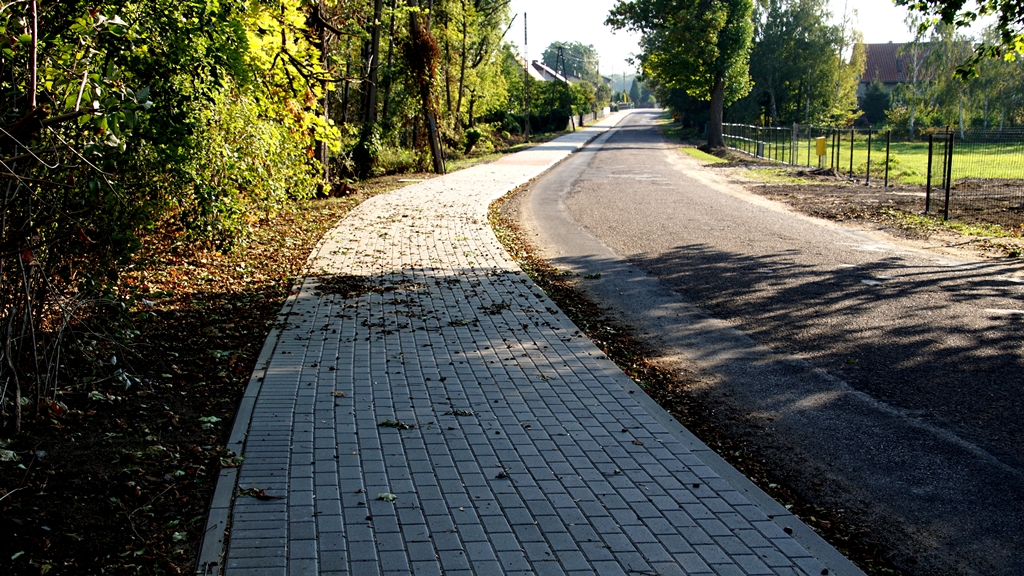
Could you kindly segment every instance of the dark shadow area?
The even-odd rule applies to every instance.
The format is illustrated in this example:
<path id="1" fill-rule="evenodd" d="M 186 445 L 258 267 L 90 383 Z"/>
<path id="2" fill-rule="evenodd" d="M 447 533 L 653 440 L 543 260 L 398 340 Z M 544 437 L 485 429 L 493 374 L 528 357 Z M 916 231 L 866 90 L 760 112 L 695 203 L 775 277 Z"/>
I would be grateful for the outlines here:
<path id="1" fill-rule="evenodd" d="M 1018 470 L 1024 466 L 1024 422 L 1005 415 L 1024 413 L 1024 351 L 1021 344 L 1024 333 L 1024 315 L 1019 293 L 1021 285 L 1007 278 L 1005 266 L 981 263 L 945 268 L 913 266 L 896 257 L 832 271 L 795 263 L 787 253 L 758 256 L 723 253 L 705 245 L 680 246 L 666 254 L 637 259 L 635 263 L 712 316 L 726 320 L 760 342 L 801 356 L 875 398 L 929 420 L 975 443 Z M 973 308 L 984 300 L 986 309 Z"/>
<path id="2" fill-rule="evenodd" d="M 712 377 L 693 394 L 707 398 L 712 418 L 727 431 L 751 440 L 757 454 L 811 501 L 856 515 L 902 567 L 915 574 L 970 574 L 1019 573 L 1024 564 L 1020 527 L 1024 524 L 1024 426 L 1013 416 L 1021 411 L 1024 313 L 1018 269 L 1004 261 L 958 262 L 880 243 L 868 237 L 763 208 L 760 201 L 714 190 L 649 151 L 668 149 L 654 126 L 628 126 L 618 129 L 578 173 L 555 171 L 534 187 L 531 209 L 550 243 L 562 254 L 553 264 L 580 273 L 579 285 L 616 309 L 627 324 L 675 347 L 663 352 L 693 360 Z M 599 241 L 579 240 L 589 230 Z"/>

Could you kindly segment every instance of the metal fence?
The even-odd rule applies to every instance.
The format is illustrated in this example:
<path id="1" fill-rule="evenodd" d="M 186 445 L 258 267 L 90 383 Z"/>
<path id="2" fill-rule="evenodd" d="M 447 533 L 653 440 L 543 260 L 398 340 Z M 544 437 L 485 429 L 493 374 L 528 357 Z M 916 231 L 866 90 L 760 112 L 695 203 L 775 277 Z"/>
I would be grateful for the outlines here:
<path id="1" fill-rule="evenodd" d="M 921 187 L 923 194 L 922 211 L 952 218 L 994 223 L 1013 227 L 1024 226 L 1024 129 L 945 131 L 920 134 L 913 138 L 905 131 L 884 131 L 861 129 L 840 129 L 797 124 L 790 127 L 772 127 L 724 124 L 725 142 L 731 149 L 769 161 L 788 165 L 830 169 L 852 181 L 881 186 Z M 819 139 L 823 139 L 823 155 L 819 155 Z"/>

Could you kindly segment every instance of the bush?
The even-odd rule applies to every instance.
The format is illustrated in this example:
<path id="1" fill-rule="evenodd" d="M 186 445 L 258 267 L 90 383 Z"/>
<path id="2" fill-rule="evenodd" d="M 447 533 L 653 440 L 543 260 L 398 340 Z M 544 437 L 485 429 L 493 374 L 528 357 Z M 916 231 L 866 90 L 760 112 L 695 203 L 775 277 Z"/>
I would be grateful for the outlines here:
<path id="1" fill-rule="evenodd" d="M 420 160 L 416 151 L 399 147 L 385 147 L 380 150 L 374 172 L 377 175 L 399 174 L 416 171 L 420 166 Z"/>
<path id="2" fill-rule="evenodd" d="M 469 128 L 465 133 L 464 153 L 469 154 L 478 142 L 485 137 L 484 133 L 479 129 L 474 127 L 475 128 Z"/>
<path id="3" fill-rule="evenodd" d="M 523 116 L 502 110 L 497 110 L 479 118 L 480 122 L 492 125 L 498 130 L 507 132 L 511 134 L 521 134 L 523 126 Z"/>
<path id="4" fill-rule="evenodd" d="M 306 135 L 297 134 L 279 119 L 263 116 L 253 98 L 225 91 L 216 97 L 210 105 L 196 113 L 194 120 L 199 127 L 192 136 L 181 168 L 183 178 L 180 189 L 171 194 L 172 212 L 170 216 L 186 233 L 188 239 L 208 244 L 221 249 L 228 248 L 238 237 L 246 235 L 251 218 L 271 216 L 292 199 L 313 197 L 318 183 L 317 165 L 305 152 L 310 143 Z"/>

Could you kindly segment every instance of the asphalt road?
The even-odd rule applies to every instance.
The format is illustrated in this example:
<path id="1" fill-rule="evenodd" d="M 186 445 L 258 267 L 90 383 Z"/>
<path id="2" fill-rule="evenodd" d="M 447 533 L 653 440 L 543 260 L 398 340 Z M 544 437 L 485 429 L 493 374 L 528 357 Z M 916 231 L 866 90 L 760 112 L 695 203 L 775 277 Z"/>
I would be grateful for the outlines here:
<path id="1" fill-rule="evenodd" d="M 910 246 L 874 233 L 812 219 L 746 192 L 664 142 L 654 125 L 657 112 L 638 112 L 539 179 L 519 204 L 522 223 L 555 266 L 601 276 L 582 285 L 650 338 L 664 356 L 706 374 L 709 396 L 797 489 L 815 501 L 849 511 L 885 544 L 902 567 L 915 574 L 1024 574 L 1024 272 L 1020 263 L 956 257 Z"/>

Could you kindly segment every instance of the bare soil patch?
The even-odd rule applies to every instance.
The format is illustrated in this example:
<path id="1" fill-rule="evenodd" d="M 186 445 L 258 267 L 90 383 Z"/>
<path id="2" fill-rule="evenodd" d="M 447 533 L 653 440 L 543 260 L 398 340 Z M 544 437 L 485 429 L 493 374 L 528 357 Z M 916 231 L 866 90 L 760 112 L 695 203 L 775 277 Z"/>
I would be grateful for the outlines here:
<path id="1" fill-rule="evenodd" d="M 853 181 L 834 171 L 784 167 L 774 163 L 758 161 L 732 151 L 727 151 L 721 154 L 727 163 L 706 165 L 710 169 L 725 171 L 732 180 L 744 186 L 748 191 L 785 204 L 805 215 L 857 225 L 866 225 L 900 240 L 913 242 L 918 247 L 954 251 L 967 250 L 972 256 L 999 257 L 1018 257 L 1024 255 L 1024 225 L 1012 223 L 1019 221 L 1015 213 L 999 205 L 977 205 L 970 212 L 970 220 L 960 220 L 961 214 L 951 209 L 951 220 L 947 222 L 943 219 L 944 198 L 941 191 L 934 191 L 926 213 L 926 187 L 894 184 L 885 189 L 880 179 L 874 177 L 868 186 L 863 178 Z M 756 170 L 772 170 L 777 176 L 766 178 Z M 1001 227 L 999 231 L 993 230 L 993 225 Z"/>

